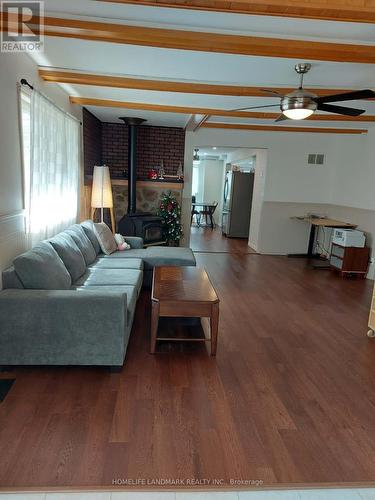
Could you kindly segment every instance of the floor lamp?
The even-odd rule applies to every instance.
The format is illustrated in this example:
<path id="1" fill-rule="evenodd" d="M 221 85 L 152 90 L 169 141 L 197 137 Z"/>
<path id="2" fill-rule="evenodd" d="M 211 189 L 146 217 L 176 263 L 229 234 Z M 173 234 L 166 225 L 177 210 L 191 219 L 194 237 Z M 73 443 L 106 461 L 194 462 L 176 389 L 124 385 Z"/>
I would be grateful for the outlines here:
<path id="1" fill-rule="evenodd" d="M 109 167 L 104 165 L 105 166 L 94 166 L 92 190 L 91 201 L 91 217 L 94 221 L 94 217 L 96 209 L 100 209 L 100 219 L 103 223 L 104 208 L 108 208 L 110 211 L 111 222 L 112 228 L 112 232 L 115 232 L 115 224 L 113 208 L 113 203 L 112 188 L 110 176 Z"/>

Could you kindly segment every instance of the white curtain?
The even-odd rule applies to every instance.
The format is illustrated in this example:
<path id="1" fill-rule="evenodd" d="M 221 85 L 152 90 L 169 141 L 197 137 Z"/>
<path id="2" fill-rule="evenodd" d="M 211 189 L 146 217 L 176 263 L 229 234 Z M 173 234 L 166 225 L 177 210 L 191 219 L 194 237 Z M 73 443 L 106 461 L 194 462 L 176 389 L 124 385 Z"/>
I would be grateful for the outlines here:
<path id="1" fill-rule="evenodd" d="M 26 197 L 28 201 L 27 212 L 27 224 L 30 244 L 51 237 L 71 224 L 76 222 L 78 213 L 80 158 L 80 127 L 79 122 L 60 109 L 41 94 L 35 90 L 31 94 L 30 117 L 30 159 L 29 186 L 24 187 L 29 190 Z"/>

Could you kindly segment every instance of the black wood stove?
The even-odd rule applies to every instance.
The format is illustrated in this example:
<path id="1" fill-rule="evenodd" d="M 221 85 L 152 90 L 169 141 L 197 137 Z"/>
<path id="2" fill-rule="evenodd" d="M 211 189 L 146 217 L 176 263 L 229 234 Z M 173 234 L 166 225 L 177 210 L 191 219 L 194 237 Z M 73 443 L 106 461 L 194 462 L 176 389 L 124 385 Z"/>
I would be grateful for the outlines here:
<path id="1" fill-rule="evenodd" d="M 163 242 L 163 238 L 162 219 L 150 213 L 137 212 L 136 207 L 136 174 L 137 152 L 137 127 L 146 120 L 145 119 L 129 117 L 120 117 L 128 127 L 128 208 L 127 213 L 122 217 L 118 223 L 118 229 L 119 233 L 125 236 L 138 236 L 143 238 L 145 244 L 154 244 Z"/>

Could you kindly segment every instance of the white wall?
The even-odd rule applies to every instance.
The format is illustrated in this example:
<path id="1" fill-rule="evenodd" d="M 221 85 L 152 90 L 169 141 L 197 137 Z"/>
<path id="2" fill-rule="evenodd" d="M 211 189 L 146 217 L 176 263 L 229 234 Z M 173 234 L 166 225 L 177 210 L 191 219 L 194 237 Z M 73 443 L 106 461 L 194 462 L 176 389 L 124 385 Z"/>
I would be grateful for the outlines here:
<path id="1" fill-rule="evenodd" d="M 254 153 L 253 149 L 247 148 L 239 148 L 235 150 L 228 153 L 227 156 L 226 163 L 230 163 L 235 164 L 242 161 L 254 156 L 255 153 Z"/>
<path id="2" fill-rule="evenodd" d="M 55 84 L 47 84 L 39 79 L 35 63 L 25 54 L 0 53 L 0 186 L 0 271 L 10 265 L 14 257 L 25 250 L 25 240 L 23 206 L 23 194 L 18 112 L 17 82 L 22 78 L 26 78 L 31 85 L 35 86 L 52 99 L 59 105 L 79 118 L 81 114 L 81 107 L 73 107 L 69 104 L 68 95 Z"/>
<path id="3" fill-rule="evenodd" d="M 261 222 L 264 200 L 266 175 L 268 156 L 268 149 L 253 149 L 251 154 L 256 157 L 254 182 L 252 206 L 248 245 L 256 251 L 260 251 L 261 245 L 260 239 L 261 233 Z"/>
<path id="4" fill-rule="evenodd" d="M 358 208 L 375 210 L 375 195 L 374 191 L 375 181 L 375 126 L 367 134 L 362 136 L 346 136 L 344 147 L 339 147 L 337 151 L 337 160 L 335 168 L 332 190 L 332 204 Z"/>
<path id="5" fill-rule="evenodd" d="M 223 147 L 258 148 L 267 150 L 267 165 L 265 178 L 264 195 L 260 217 L 260 231 L 258 237 L 258 252 L 281 254 L 305 251 L 307 244 L 308 226 L 298 221 L 290 220 L 290 216 L 313 211 L 324 212 L 332 216 L 339 214 L 346 219 L 358 224 L 359 228 L 369 233 L 368 242 L 375 241 L 374 227 L 371 226 L 368 210 L 372 211 L 375 219 L 375 198 L 374 194 L 375 178 L 375 129 L 369 129 L 369 133 L 364 135 L 344 135 L 336 134 L 269 132 L 254 132 L 203 128 L 195 133 L 187 132 L 185 156 L 186 190 L 189 185 L 189 168 L 193 148 L 208 144 L 219 144 Z M 326 157 L 325 166 L 307 167 L 307 153 L 324 153 Z"/>
<path id="6" fill-rule="evenodd" d="M 221 225 L 223 190 L 224 168 L 224 162 L 221 160 L 217 160 L 203 159 L 200 163 L 200 168 L 204 169 L 204 180 L 203 201 L 212 202 L 217 201 L 218 205 L 215 211 L 214 217 L 217 224 Z"/>
<path id="7" fill-rule="evenodd" d="M 334 175 L 334 169 L 336 154 L 340 142 L 345 142 L 341 136 L 322 134 L 262 132 L 253 132 L 222 129 L 201 128 L 196 132 L 187 132 L 185 143 L 185 181 L 184 194 L 185 202 L 188 203 L 188 194 L 191 189 L 190 184 L 190 170 L 192 162 L 192 152 L 194 147 L 201 147 L 206 144 L 219 144 L 223 147 L 231 147 L 266 150 L 267 158 L 267 172 L 264 179 L 264 201 L 296 202 L 305 203 L 327 203 L 331 198 L 331 186 Z M 326 164 L 321 169 L 307 167 L 307 153 L 322 152 L 326 154 Z M 261 223 L 260 233 L 266 223 L 272 235 L 272 219 Z M 282 249 L 275 237 L 274 244 L 274 253 L 281 253 Z M 302 241 L 305 233 L 301 226 L 297 226 L 296 231 Z M 261 241 L 261 233 L 257 239 Z M 262 248 L 258 246 L 258 251 L 262 251 Z M 248 152 L 242 152 L 247 156 Z M 183 219 L 186 224 L 187 219 Z"/>

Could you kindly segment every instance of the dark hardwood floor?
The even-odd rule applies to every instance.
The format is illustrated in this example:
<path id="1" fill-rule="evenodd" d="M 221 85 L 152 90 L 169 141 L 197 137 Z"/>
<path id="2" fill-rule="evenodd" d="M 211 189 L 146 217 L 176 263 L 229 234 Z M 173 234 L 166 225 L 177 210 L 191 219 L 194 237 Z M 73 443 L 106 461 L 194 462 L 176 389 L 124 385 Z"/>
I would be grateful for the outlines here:
<path id="1" fill-rule="evenodd" d="M 198 252 L 229 253 L 241 253 L 245 254 L 250 253 L 256 253 L 253 249 L 249 247 L 247 239 L 239 238 L 227 238 L 222 235 L 221 228 L 217 226 L 213 231 L 211 228 L 202 226 L 198 227 L 194 224 L 191 228 L 190 241 L 190 245 L 193 251 Z"/>
<path id="2" fill-rule="evenodd" d="M 267 485 L 375 482 L 375 341 L 366 337 L 368 311 L 373 282 L 343 280 L 330 272 L 310 270 L 303 260 L 235 253 L 199 253 L 197 263 L 206 268 L 221 300 L 217 358 L 212 358 L 201 343 L 172 344 L 160 354 L 149 355 L 150 292 L 142 292 L 124 367 L 118 375 L 99 368 L 24 368 L 13 371 L 16 381 L 0 408 L 0 487 L 55 486 L 112 486 L 112 479 L 222 479 L 228 487 L 230 479 L 261 480 Z"/>

